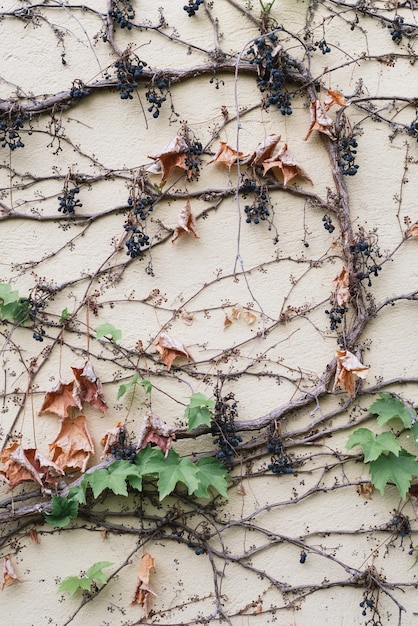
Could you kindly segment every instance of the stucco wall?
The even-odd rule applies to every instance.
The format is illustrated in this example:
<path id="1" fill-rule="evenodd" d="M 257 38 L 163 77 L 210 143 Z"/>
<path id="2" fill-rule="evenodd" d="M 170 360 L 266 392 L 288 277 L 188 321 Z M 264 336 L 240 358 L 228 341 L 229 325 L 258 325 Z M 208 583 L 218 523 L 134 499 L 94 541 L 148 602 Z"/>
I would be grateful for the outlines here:
<path id="1" fill-rule="evenodd" d="M 10 560 L 19 581 L 3 588 L 0 623 L 33 626 L 219 623 L 219 618 L 235 626 L 259 625 L 369 624 L 410 626 L 417 623 L 416 513 L 408 493 L 403 500 L 391 479 L 382 493 L 372 487 L 360 447 L 346 448 L 348 437 L 358 427 L 394 432 L 404 449 L 417 454 L 411 431 L 397 419 L 382 427 L 368 409 L 381 393 L 399 394 L 413 417 L 418 402 L 416 342 L 417 244 L 417 87 L 415 3 L 365 1 L 356 3 L 279 0 L 270 2 L 207 0 L 189 17 L 181 1 L 133 0 L 134 18 L 123 29 L 108 13 L 113 4 L 11 1 L 0 3 L 0 110 L 5 134 L 0 152 L 0 281 L 31 301 L 32 311 L 21 325 L 11 316 L 1 324 L 2 405 L 0 437 L 3 448 L 3 472 L 13 442 L 47 456 L 59 428 L 59 416 L 41 410 L 45 394 L 89 359 L 103 386 L 107 412 L 82 404 L 95 450 L 87 462 L 90 469 L 103 462 L 101 438 L 120 421 L 135 448 L 145 413 L 150 410 L 177 432 L 172 448 L 191 461 L 220 452 L 208 428 L 186 434 L 185 407 L 194 392 L 238 406 L 234 428 L 242 439 L 233 456 L 227 498 L 197 500 L 181 489 L 159 502 L 156 489 L 123 497 L 104 492 L 96 501 L 90 493 L 77 518 L 61 530 L 45 523 L 41 511 L 50 512 L 51 497 L 81 477 L 76 467 L 40 495 L 34 482 L 0 483 L 0 556 Z M 80 575 L 97 561 L 109 561 L 109 583 L 85 595 L 57 591 L 66 576 Z M 291 116 L 266 103 L 273 81 L 260 92 L 259 81 L 271 77 L 262 57 L 261 31 L 291 100 Z M 148 615 L 133 601 L 139 564 L 145 552 L 156 561 L 149 583 L 156 594 Z M 114 63 L 128 56 L 133 63 L 146 62 L 129 99 L 121 99 Z M 349 385 L 334 386 L 337 350 L 354 354 L 367 369 Z M 177 135 L 185 144 L 167 178 L 148 169 L 160 155 Z M 344 176 L 338 155 L 344 139 L 357 141 L 357 174 Z M 170 369 L 155 345 L 163 332 L 183 346 Z M 140 257 L 130 258 L 126 251 L 132 223 L 150 238 Z M 154 208 L 138 223 L 128 199 L 136 180 L 136 196 L 151 196 Z M 267 159 L 286 145 L 294 158 L 287 187 L 279 169 L 290 165 L 279 156 L 269 174 Z M 196 223 L 172 243 L 179 212 L 189 202 Z M 245 208 L 255 200 L 268 207 L 267 219 L 247 224 Z M 245 155 L 228 165 L 214 158 L 222 141 Z M 331 92 L 337 101 L 311 125 L 310 107 L 317 97 L 324 107 Z M 73 212 L 58 211 L 59 199 L 72 189 L 81 203 Z M 139 383 L 117 398 L 119 388 L 136 374 L 153 385 L 150 395 Z M 253 151 L 273 135 L 282 136 L 275 149 L 261 157 Z M 122 335 L 97 339 L 95 328 L 111 323 Z M 167 97 L 155 117 L 147 92 Z M 16 129 L 24 146 L 9 149 L 17 116 L 24 126 Z M 198 141 L 203 146 L 193 170 L 190 150 Z M 288 472 L 272 473 L 269 464 L 287 461 Z M 372 257 L 354 250 L 358 242 L 368 242 Z M 241 187 L 250 178 L 265 198 Z M 326 310 L 344 308 L 335 326 Z M 270 451 L 274 436 L 284 445 L 278 456 Z M 334 280 L 347 269 L 345 292 Z M 118 0 L 112 9 L 126 10 L 128 3 Z M 68 409 L 70 420 L 80 411 Z"/>

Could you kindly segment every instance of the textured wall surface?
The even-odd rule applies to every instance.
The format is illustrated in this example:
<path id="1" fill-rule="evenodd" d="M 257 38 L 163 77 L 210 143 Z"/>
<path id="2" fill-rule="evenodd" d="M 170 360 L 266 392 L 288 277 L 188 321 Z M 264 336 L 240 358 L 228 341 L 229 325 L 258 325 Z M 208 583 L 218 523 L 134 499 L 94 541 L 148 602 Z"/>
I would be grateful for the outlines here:
<path id="1" fill-rule="evenodd" d="M 417 179 L 418 145 L 416 38 L 418 27 L 416 2 L 277 0 L 271 2 L 219 0 L 201 2 L 138 0 L 72 2 L 12 0 L 0 3 L 0 223 L 1 413 L 0 552 L 4 569 L 1 623 L 35 626 L 224 623 L 240 626 L 272 624 L 306 626 L 317 624 L 408 626 L 418 623 L 415 495 L 416 464 L 417 348 Z M 47 524 L 52 496 L 63 498 L 82 478 L 84 467 L 105 469 L 117 458 L 143 454 L 137 444 L 146 414 L 153 416 L 147 439 L 169 455 L 146 471 L 142 491 L 130 484 L 127 497 L 116 478 L 114 489 L 88 490 L 69 524 Z M 372 481 L 361 446 L 346 447 L 349 436 L 359 428 L 388 433 L 380 477 L 400 453 L 406 465 Z M 207 397 L 212 422 L 188 433 L 185 407 L 196 392 Z M 217 484 L 209 473 L 209 498 L 199 498 L 191 476 L 201 457 L 217 458 Z M 195 464 L 184 476 L 174 463 L 178 486 L 161 499 L 163 462 L 176 462 L 167 446 Z M 67 576 L 83 577 L 90 566 L 103 560 L 110 563 L 88 589 L 71 594 L 58 586 Z M 375 400 L 397 404 L 407 412 L 384 423 L 368 410 Z M 155 560 L 138 602 L 134 601 L 138 570 L 147 553 Z M 87 392 L 82 369 L 89 362 L 100 382 Z M 73 431 L 79 415 L 85 415 L 91 443 Z M 66 428 L 66 461 L 52 442 Z M 103 436 L 118 428 L 115 441 L 103 455 Z M 47 460 L 33 460 L 34 450 L 58 464 L 58 469 L 46 470 Z"/>

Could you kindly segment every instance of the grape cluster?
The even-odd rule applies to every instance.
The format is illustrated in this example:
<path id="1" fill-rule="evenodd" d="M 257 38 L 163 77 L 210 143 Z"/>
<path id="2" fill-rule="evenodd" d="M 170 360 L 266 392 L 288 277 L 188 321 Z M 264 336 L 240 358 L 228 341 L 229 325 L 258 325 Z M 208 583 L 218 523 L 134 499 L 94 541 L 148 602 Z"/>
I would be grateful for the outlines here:
<path id="1" fill-rule="evenodd" d="M 115 457 L 115 460 L 127 460 L 131 463 L 135 463 L 136 455 L 135 446 L 131 445 L 125 426 L 121 426 L 119 430 L 118 437 L 117 441 L 114 442 L 110 449 L 110 453 Z"/>
<path id="2" fill-rule="evenodd" d="M 268 468 L 272 473 L 277 474 L 288 474 L 293 473 L 293 469 L 291 460 L 287 454 L 280 439 L 277 435 L 273 435 L 268 442 L 267 447 L 268 452 L 272 454 L 271 458 L 271 462 L 268 466 Z"/>
<path id="3" fill-rule="evenodd" d="M 17 148 L 23 148 L 25 144 L 21 141 L 20 130 L 24 128 L 23 117 L 17 116 L 14 120 L 10 119 L 6 120 L 0 120 L 0 141 L 3 148 L 7 146 L 13 151 Z"/>
<path id="4" fill-rule="evenodd" d="M 337 146 L 339 154 L 338 164 L 341 169 L 343 175 L 354 176 L 357 172 L 359 165 L 354 163 L 357 153 L 358 142 L 353 136 L 350 137 L 342 136 L 338 142 Z"/>
<path id="5" fill-rule="evenodd" d="M 138 86 L 138 80 L 141 76 L 145 67 L 147 67 L 147 63 L 141 60 L 135 55 L 129 55 L 121 58 L 113 64 L 117 71 L 116 75 L 118 82 L 116 88 L 120 93 L 120 97 L 124 100 L 129 99 L 133 99 L 132 93 Z"/>
<path id="6" fill-rule="evenodd" d="M 30 319 L 32 323 L 33 337 L 36 341 L 43 342 L 43 339 L 46 334 L 41 322 L 45 321 L 44 316 L 42 312 L 45 306 L 45 299 L 38 295 L 36 289 L 33 295 L 29 296 L 27 304 L 27 312 Z"/>
<path id="7" fill-rule="evenodd" d="M 406 128 L 407 133 L 418 141 L 418 121 L 414 121 L 408 126 Z"/>
<path id="8" fill-rule="evenodd" d="M 203 152 L 203 147 L 201 142 L 196 139 L 192 139 L 194 140 L 189 141 L 188 147 L 188 151 L 186 157 L 185 163 L 188 168 L 188 179 L 191 180 L 194 178 L 197 179 L 200 173 L 201 156 Z"/>
<path id="9" fill-rule="evenodd" d="M 58 211 L 64 214 L 74 215 L 76 207 L 81 207 L 83 206 L 79 199 L 75 197 L 80 192 L 80 188 L 77 186 L 68 189 L 68 187 L 64 187 L 63 194 L 62 196 L 58 196 L 59 204 Z"/>
<path id="10" fill-rule="evenodd" d="M 397 44 L 401 43 L 404 32 L 403 33 L 404 27 L 403 28 L 404 21 L 404 17 L 396 16 L 391 25 L 386 28 L 391 29 L 390 35 L 391 33 L 392 41 Z"/>
<path id="11" fill-rule="evenodd" d="M 288 60 L 281 49 L 278 50 L 275 46 L 278 39 L 277 35 L 273 33 L 268 36 L 257 38 L 252 46 L 247 52 L 250 64 L 256 64 L 258 75 L 257 84 L 261 92 L 267 94 L 264 103 L 264 107 L 268 108 L 272 105 L 279 109 L 282 115 L 292 115 L 291 98 L 286 88 L 286 82 L 288 74 Z"/>
<path id="12" fill-rule="evenodd" d="M 89 90 L 85 88 L 83 82 L 77 79 L 78 80 L 74 80 L 71 88 L 70 93 L 71 97 L 78 99 L 89 95 Z"/>
<path id="13" fill-rule="evenodd" d="M 337 306 L 325 310 L 325 314 L 329 316 L 330 322 L 330 330 L 333 331 L 337 329 L 338 324 L 342 324 L 342 316 L 345 314 L 346 310 L 343 306 Z"/>
<path id="14" fill-rule="evenodd" d="M 332 218 L 330 216 L 326 215 L 325 214 L 322 218 L 323 223 L 325 230 L 326 230 L 331 234 L 335 229 L 335 227 L 332 222 Z"/>
<path id="15" fill-rule="evenodd" d="M 125 244 L 126 248 L 127 248 L 126 253 L 128 255 L 132 258 L 142 258 L 144 253 L 144 249 L 149 246 L 149 237 L 145 234 L 134 224 L 127 222 L 124 226 L 125 231 L 130 234 Z"/>
<path id="16" fill-rule="evenodd" d="M 153 211 L 153 205 L 154 201 L 152 197 L 147 195 L 143 196 L 140 198 L 136 198 L 134 189 L 132 189 L 128 201 L 128 205 L 132 207 L 134 215 L 138 216 L 140 220 L 145 221 L 148 214 Z"/>
<path id="17" fill-rule="evenodd" d="M 352 244 L 349 247 L 351 253 L 356 257 L 356 267 L 359 268 L 356 274 L 356 278 L 361 281 L 368 280 L 368 286 L 371 287 L 372 285 L 370 276 L 373 275 L 377 277 L 379 272 L 382 270 L 382 266 L 376 262 L 375 255 L 379 257 L 381 256 L 378 251 L 374 251 L 368 241 L 362 239 Z"/>
<path id="18" fill-rule="evenodd" d="M 235 420 L 238 415 L 237 410 L 237 405 L 232 392 L 222 398 L 218 388 L 215 392 L 216 401 L 214 413 L 211 424 L 211 431 L 214 445 L 218 445 L 220 449 L 216 454 L 216 458 L 222 462 L 230 470 L 233 464 L 232 458 L 236 453 L 236 449 L 242 441 L 242 437 L 236 434 L 235 425 Z"/>
<path id="19" fill-rule="evenodd" d="M 257 185 L 256 182 L 250 179 L 246 178 L 238 190 L 242 193 L 244 199 L 246 199 L 250 193 L 254 193 L 254 199 L 252 203 L 244 205 L 244 210 L 246 214 L 246 223 L 252 223 L 257 224 L 261 221 L 265 221 L 270 215 L 271 203 L 268 195 L 266 191 L 263 187 Z"/>
<path id="20" fill-rule="evenodd" d="M 316 45 L 321 51 L 323 55 L 324 55 L 331 52 L 331 49 L 327 43 L 325 39 L 323 39 L 315 43 L 315 47 Z"/>
<path id="21" fill-rule="evenodd" d="M 366 618 L 368 610 L 371 612 L 370 619 L 366 622 L 372 626 L 382 626 L 382 624 L 375 601 L 374 596 L 373 590 L 369 591 L 369 590 L 365 592 L 364 600 L 359 603 L 359 605 L 362 609 L 362 616 Z"/>
<path id="22" fill-rule="evenodd" d="M 145 96 L 150 106 L 147 108 L 148 112 L 152 113 L 154 118 L 158 118 L 160 113 L 160 109 L 162 105 L 167 99 L 167 95 L 169 91 L 170 87 L 170 82 L 168 78 L 160 76 L 161 77 L 156 76 L 153 80 L 151 85 L 146 92 Z"/>
<path id="23" fill-rule="evenodd" d="M 306 562 L 307 557 L 307 553 L 304 551 L 302 551 L 300 555 L 299 563 L 300 562 L 302 564 Z"/>
<path id="24" fill-rule="evenodd" d="M 183 5 L 183 10 L 187 12 L 188 16 L 190 17 L 194 16 L 200 7 L 204 2 L 204 0 L 189 0 L 188 5 Z"/>
<path id="25" fill-rule="evenodd" d="M 135 12 L 131 4 L 125 0 L 112 0 L 111 4 L 111 8 L 108 13 L 111 19 L 122 29 L 126 28 L 128 30 L 132 30 L 132 21 L 135 17 Z"/>

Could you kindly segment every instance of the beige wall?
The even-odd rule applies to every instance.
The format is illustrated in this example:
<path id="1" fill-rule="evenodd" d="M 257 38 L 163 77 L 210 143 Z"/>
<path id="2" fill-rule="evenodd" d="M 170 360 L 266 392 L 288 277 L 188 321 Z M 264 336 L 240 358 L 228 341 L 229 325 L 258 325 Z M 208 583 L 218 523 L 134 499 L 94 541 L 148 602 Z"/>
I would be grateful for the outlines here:
<path id="1" fill-rule="evenodd" d="M 89 353 L 109 405 L 106 415 L 84 406 L 95 450 L 88 467 L 99 464 L 103 433 L 120 420 L 136 440 L 148 408 L 169 424 L 184 430 L 183 410 L 193 392 L 213 397 L 217 381 L 224 379 L 222 394 L 235 393 L 243 445 L 234 458 L 228 501 L 218 498 L 215 508 L 186 498 L 110 497 L 91 505 L 97 517 L 83 517 L 61 531 L 44 524 L 41 516 L 18 517 L 21 506 L 50 502 L 47 494 L 27 501 L 19 496 L 35 487 L 29 482 L 12 490 L 1 483 L 1 555 L 10 557 L 20 582 L 3 589 L 1 623 L 23 626 L 217 623 L 220 616 L 235 626 L 262 625 L 366 624 L 360 603 L 368 590 L 377 602 L 376 624 L 409 626 L 418 623 L 417 576 L 410 545 L 415 546 L 416 515 L 408 499 L 402 502 L 393 484 L 367 499 L 357 492 L 370 479 L 358 448 L 346 451 L 347 437 L 357 423 L 379 433 L 375 419 L 366 412 L 378 392 L 394 391 L 416 406 L 417 243 L 406 232 L 416 220 L 418 143 L 405 129 L 414 121 L 417 75 L 415 62 L 417 14 L 407 6 L 399 10 L 409 28 L 397 46 L 389 30 L 398 3 L 364 2 L 357 15 L 341 2 L 275 1 L 265 26 L 276 31 L 284 50 L 301 63 L 289 73 L 305 72 L 303 81 L 287 83 L 292 96 L 292 116 L 264 108 L 246 52 L 257 36 L 261 2 L 208 1 L 190 18 L 182 8 L 183 0 L 134 2 L 134 29 L 108 31 L 106 2 L 86 2 L 82 8 L 54 2 L 0 2 L 0 108 L 6 125 L 20 107 L 30 115 L 21 133 L 24 148 L 0 148 L 0 219 L 1 235 L 0 282 L 9 282 L 22 296 L 45 297 L 44 342 L 34 341 L 30 327 L 17 328 L 10 322 L 2 324 L 1 440 L 4 448 L 16 439 L 46 455 L 58 429 L 58 417 L 38 414 L 45 394 L 61 379 L 67 382 Z M 204 147 L 199 179 L 187 180 L 179 168 L 162 187 L 163 195 L 144 224 L 152 246 L 141 261 L 125 254 L 129 186 L 184 126 Z M 259 178 L 270 186 L 270 219 L 258 224 L 245 224 L 244 206 L 252 201 L 237 194 L 237 165 L 207 164 L 223 141 L 247 154 L 270 134 L 282 135 L 276 151 L 285 143 L 312 182 L 298 176 L 283 190 L 282 179 Z M 330 160 L 335 143 L 316 130 L 304 141 L 310 124 L 309 99 L 326 97 L 327 89 L 345 94 L 345 114 L 358 139 L 358 174 L 345 178 Z M 352 293 L 342 325 L 332 331 L 326 314 L 336 277 L 348 262 L 349 228 L 371 243 L 383 268 L 370 287 L 352 280 Z M 58 582 L 103 560 L 114 563 L 106 572 L 118 572 L 95 598 L 57 593 Z M 353 351 L 370 370 L 352 398 L 342 389 L 333 391 L 335 352 L 340 347 Z M 115 60 L 128 45 L 148 66 L 131 101 L 121 100 L 115 88 Z M 146 620 L 141 606 L 131 605 L 139 562 L 144 551 L 156 560 L 150 584 L 158 595 Z M 267 469 L 269 429 L 276 427 L 294 464 L 293 474 L 274 475 Z M 146 89 L 154 71 L 172 78 L 171 94 L 156 120 L 147 110 Z M 154 344 L 162 330 L 183 344 L 194 361 L 177 360 L 168 372 Z M 82 206 L 70 217 L 56 211 L 68 171 L 79 184 Z M 179 439 L 173 446 L 181 455 L 215 454 L 211 434 Z M 200 238 L 187 233 L 171 244 L 178 213 L 189 197 Z M 137 371 L 154 385 L 150 400 L 142 388 L 117 400 L 118 387 Z M 117 344 L 95 339 L 94 328 L 109 322 L 123 333 Z M 206 522 L 212 536 L 199 556 L 186 543 Z M 391 523 L 396 509 L 409 518 L 412 531 L 402 538 Z M 65 94 L 76 79 L 89 87 L 90 96 L 75 101 Z M 255 313 L 246 323 L 245 314 L 225 328 L 225 315 L 238 305 Z M 186 529 L 179 541 L 173 540 L 172 516 Z M 73 317 L 64 332 L 58 321 L 65 307 Z M 324 38 L 332 51 L 323 55 L 316 44 Z M 334 232 L 324 230 L 323 215 L 332 217 Z M 402 444 L 415 454 L 412 440 L 401 434 Z M 342 108 L 334 105 L 327 114 L 339 120 Z M 240 166 L 243 177 L 254 176 L 255 168 Z M 37 528 L 40 544 L 30 541 L 30 529 Z M 146 173 L 152 189 L 161 176 Z M 46 99 L 41 115 L 37 104 Z M 140 340 L 146 353 L 136 351 Z"/>

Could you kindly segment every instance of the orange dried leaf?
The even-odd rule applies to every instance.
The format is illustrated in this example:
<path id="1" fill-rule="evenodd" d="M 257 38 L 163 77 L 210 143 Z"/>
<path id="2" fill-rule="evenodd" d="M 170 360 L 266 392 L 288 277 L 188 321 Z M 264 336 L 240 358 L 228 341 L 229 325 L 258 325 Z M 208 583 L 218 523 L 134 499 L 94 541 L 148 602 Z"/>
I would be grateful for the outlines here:
<path id="1" fill-rule="evenodd" d="M 109 451 L 115 444 L 119 442 L 119 437 L 121 430 L 125 428 L 119 420 L 114 427 L 107 430 L 105 434 L 101 440 L 101 444 L 104 448 L 103 453 L 101 457 L 103 459 Z"/>
<path id="2" fill-rule="evenodd" d="M 84 415 L 80 415 L 75 418 L 65 418 L 61 423 L 61 427 L 57 436 L 49 446 L 53 461 L 62 469 L 69 468 L 79 469 L 83 472 L 85 472 L 90 457 L 94 452 L 94 447 L 93 442 L 87 428 L 86 418 Z"/>
<path id="3" fill-rule="evenodd" d="M 251 164 L 256 165 L 263 164 L 267 160 L 272 157 L 275 148 L 278 142 L 280 141 L 281 135 L 271 134 L 258 143 L 258 144 L 254 152 L 246 158 L 243 162 L 247 164 Z"/>
<path id="4" fill-rule="evenodd" d="M 56 464 L 42 456 L 37 450 L 32 448 L 26 449 L 16 442 L 9 447 L 4 449 L 0 456 L 1 460 L 5 468 L 0 470 L 0 474 L 7 481 L 11 488 L 20 483 L 26 481 L 33 481 L 37 483 L 44 489 L 46 483 L 52 484 L 56 483 L 57 477 L 64 473 Z"/>
<path id="5" fill-rule="evenodd" d="M 63 419 L 69 415 L 69 410 L 71 407 L 78 408 L 80 411 L 82 407 L 80 399 L 74 394 L 74 381 L 67 383 L 59 381 L 57 385 L 51 390 L 45 394 L 43 403 L 38 415 L 48 412 L 54 413 Z"/>
<path id="6" fill-rule="evenodd" d="M 413 238 L 418 238 L 418 223 L 416 223 L 411 226 L 406 234 Z"/>
<path id="7" fill-rule="evenodd" d="M 283 177 L 283 186 L 286 187 L 288 183 L 298 176 L 308 181 L 312 184 L 312 180 L 305 171 L 301 168 L 296 160 L 290 152 L 289 152 L 287 144 L 285 144 L 280 150 L 278 154 L 263 162 L 264 176 L 271 168 L 277 179 L 277 174 Z"/>
<path id="8" fill-rule="evenodd" d="M 131 604 L 140 604 L 144 609 L 146 618 L 148 618 L 152 596 L 157 597 L 157 594 L 152 589 L 149 584 L 150 572 L 151 569 L 155 569 L 155 561 L 149 553 L 145 553 L 142 557 L 138 571 L 137 578 L 137 584 L 134 597 Z"/>
<path id="9" fill-rule="evenodd" d="M 339 274 L 333 281 L 336 287 L 334 299 L 338 306 L 344 306 L 348 303 L 350 299 L 349 280 L 349 275 L 347 271 L 344 267 Z"/>
<path id="10" fill-rule="evenodd" d="M 328 88 L 327 95 L 324 100 L 324 108 L 327 112 L 331 106 L 336 105 L 345 107 L 349 105 L 348 104 L 343 94 L 334 91 Z"/>
<path id="11" fill-rule="evenodd" d="M 362 379 L 365 379 L 370 368 L 362 364 L 356 356 L 347 350 L 337 350 L 336 353 L 337 365 L 334 384 L 334 390 L 338 385 L 342 385 L 347 392 L 351 395 L 353 395 L 355 391 L 355 378 L 356 376 Z"/>
<path id="12" fill-rule="evenodd" d="M 81 368 L 72 367 L 75 378 L 74 395 L 80 403 L 86 402 L 103 413 L 106 413 L 107 409 L 107 404 L 104 395 L 102 385 L 96 374 L 90 361 L 88 359 Z"/>
<path id="13" fill-rule="evenodd" d="M 319 100 L 314 100 L 316 101 L 310 103 L 310 107 L 311 123 L 306 136 L 305 137 L 305 141 L 309 138 L 314 129 L 327 135 L 332 139 L 335 140 L 335 137 L 332 131 L 334 123 L 332 119 L 327 116 L 323 107 Z"/>
<path id="14" fill-rule="evenodd" d="M 217 152 L 214 157 L 207 162 L 209 164 L 215 162 L 222 163 L 226 165 L 230 168 L 237 163 L 240 159 L 245 158 L 243 153 L 236 150 L 232 148 L 225 142 L 221 142 Z"/>
<path id="15" fill-rule="evenodd" d="M 226 313 L 225 317 L 224 326 L 227 327 L 231 325 L 233 321 L 241 319 L 249 325 L 251 325 L 255 322 L 257 318 L 256 314 L 240 305 L 236 305 L 238 306 L 233 307 L 229 313 Z"/>
<path id="16" fill-rule="evenodd" d="M 153 156 L 149 155 L 148 157 L 154 160 L 153 164 L 146 169 L 151 173 L 161 174 L 161 178 L 160 183 L 164 183 L 176 167 L 188 171 L 189 167 L 186 163 L 186 153 L 188 150 L 188 146 L 184 138 L 178 135 L 176 135 L 170 143 L 160 152 Z"/>
<path id="17" fill-rule="evenodd" d="M 146 447 L 148 443 L 154 443 L 163 451 L 166 457 L 176 434 L 176 429 L 167 424 L 152 412 L 148 412 L 144 417 L 136 449 L 140 450 Z"/>
<path id="18" fill-rule="evenodd" d="M 29 533 L 29 536 L 32 542 L 36 544 L 40 544 L 40 541 L 38 533 L 36 529 L 34 528 L 32 528 Z"/>
<path id="19" fill-rule="evenodd" d="M 2 579 L 2 585 L 1 590 L 3 591 L 5 587 L 16 582 L 19 582 L 19 579 L 15 572 L 12 564 L 10 558 L 6 556 L 3 558 Z"/>
<path id="20" fill-rule="evenodd" d="M 193 234 L 195 238 L 200 238 L 197 229 L 197 225 L 195 217 L 191 214 L 191 205 L 188 199 L 183 208 L 179 211 L 178 216 L 177 225 L 174 230 L 172 241 L 173 244 L 181 235 L 185 233 L 189 233 Z"/>
<path id="21" fill-rule="evenodd" d="M 168 371 L 169 371 L 174 360 L 179 357 L 183 357 L 189 360 L 193 361 L 193 359 L 189 353 L 185 348 L 182 343 L 176 340 L 171 338 L 170 336 L 163 332 L 159 336 L 157 341 L 155 345 L 160 353 L 162 362 L 167 366 Z"/>
<path id="22" fill-rule="evenodd" d="M 364 483 L 359 486 L 359 494 L 366 500 L 370 500 L 372 499 L 373 485 L 371 482 L 366 482 L 368 483 Z"/>

